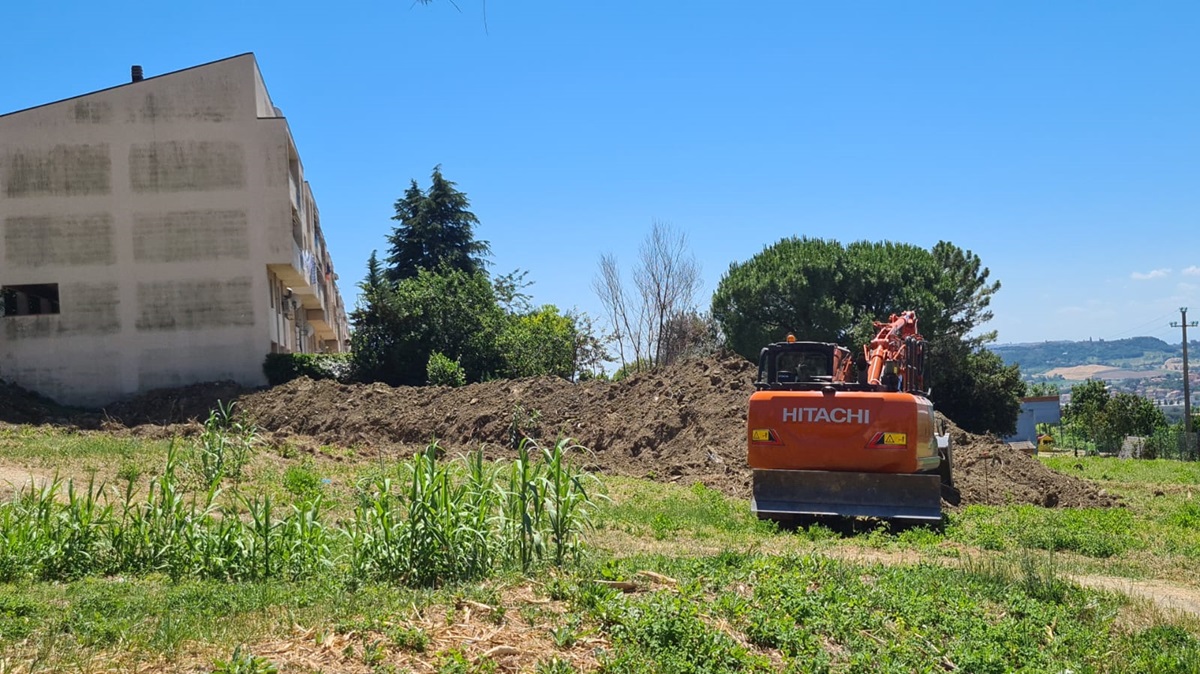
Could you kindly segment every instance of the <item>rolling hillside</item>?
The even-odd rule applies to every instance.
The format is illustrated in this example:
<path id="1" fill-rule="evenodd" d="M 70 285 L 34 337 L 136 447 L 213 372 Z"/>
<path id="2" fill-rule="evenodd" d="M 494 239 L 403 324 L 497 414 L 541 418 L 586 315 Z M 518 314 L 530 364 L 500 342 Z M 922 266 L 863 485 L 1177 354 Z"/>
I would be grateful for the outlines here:
<path id="1" fill-rule="evenodd" d="M 997 345 L 991 348 L 1008 364 L 1018 364 L 1025 376 L 1045 375 L 1057 368 L 1077 368 L 1081 366 L 1105 366 L 1109 369 L 1131 371 L 1148 371 L 1161 370 L 1168 359 L 1183 357 L 1181 344 L 1170 344 L 1155 337 L 1135 337 L 1121 340 L 1055 341 L 1036 343 Z M 1200 354 L 1200 342 L 1192 340 L 1189 345 L 1189 355 Z"/>

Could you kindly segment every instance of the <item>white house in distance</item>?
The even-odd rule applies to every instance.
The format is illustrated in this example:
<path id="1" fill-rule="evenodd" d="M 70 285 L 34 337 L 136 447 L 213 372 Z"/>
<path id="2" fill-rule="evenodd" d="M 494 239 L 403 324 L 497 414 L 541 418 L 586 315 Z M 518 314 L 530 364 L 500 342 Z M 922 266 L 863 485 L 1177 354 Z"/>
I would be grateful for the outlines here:
<path id="1" fill-rule="evenodd" d="M 214 380 L 232 380 L 247 385 L 265 384 L 262 362 L 270 352 L 339 352 L 348 349 L 348 324 L 316 207 L 286 120 L 271 101 L 253 53 L 145 79 L 134 65 L 130 83 L 0 116 L 0 377 L 69 405 L 100 405 L 146 390 Z"/>
<path id="2" fill-rule="evenodd" d="M 1004 439 L 1007 442 L 1029 441 L 1036 448 L 1038 444 L 1038 436 L 1036 428 L 1038 424 L 1061 424 L 1061 407 L 1059 395 L 1025 397 L 1021 398 L 1020 409 L 1015 434 Z"/>

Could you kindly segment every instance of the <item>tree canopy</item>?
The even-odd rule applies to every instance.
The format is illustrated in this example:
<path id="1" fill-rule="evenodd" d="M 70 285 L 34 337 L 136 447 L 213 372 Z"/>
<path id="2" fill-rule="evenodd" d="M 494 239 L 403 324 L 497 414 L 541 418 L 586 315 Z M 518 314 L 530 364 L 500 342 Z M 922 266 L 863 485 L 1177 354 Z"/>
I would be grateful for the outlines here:
<path id="1" fill-rule="evenodd" d="M 480 272 L 468 272 L 444 266 L 432 271 L 419 268 L 416 275 L 393 283 L 385 283 L 364 295 L 364 304 L 353 313 L 355 328 L 352 338 L 352 350 L 358 376 L 369 381 L 380 381 L 393 385 L 420 385 L 426 383 L 428 362 L 435 352 L 460 363 L 468 381 L 479 381 L 503 368 L 496 344 L 505 318 L 487 278 Z"/>
<path id="2" fill-rule="evenodd" d="M 874 335 L 873 322 L 908 309 L 918 314 L 920 331 L 927 340 L 932 397 L 940 409 L 966 430 L 1005 433 L 1013 431 L 1023 387 L 1016 367 L 1008 367 L 981 347 L 995 339 L 995 333 L 978 331 L 992 316 L 988 306 L 1000 283 L 989 279 L 990 273 L 977 255 L 943 240 L 929 250 L 907 243 L 859 241 L 845 245 L 833 240 L 791 237 L 770 246 L 746 262 L 732 264 L 713 296 L 712 314 L 720 326 L 731 349 L 755 361 L 762 346 L 780 340 L 789 332 L 804 340 L 834 342 L 858 349 Z"/>
<path id="3" fill-rule="evenodd" d="M 1066 432 L 1093 442 L 1099 451 L 1118 451 L 1125 438 L 1131 436 L 1151 436 L 1168 425 L 1163 412 L 1148 399 L 1129 393 L 1111 393 L 1103 381 L 1089 380 L 1071 387 L 1071 402 L 1063 409 L 1063 421 Z"/>
<path id="4" fill-rule="evenodd" d="M 581 369 L 593 373 L 604 352 L 585 315 L 565 315 L 550 304 L 533 310 L 523 290 L 531 284 L 521 270 L 492 278 L 485 272 L 483 257 L 489 253 L 487 243 L 473 238 L 478 219 L 468 209 L 468 198 L 435 167 L 430 188 L 423 192 L 414 181 L 396 205 L 396 218 L 400 223 L 387 238 L 391 245 L 385 265 L 374 252 L 368 261 L 366 277 L 359 285 L 363 297 L 352 315 L 355 328 L 352 339 L 354 369 L 358 379 L 398 385 L 446 384 L 453 385 L 496 377 L 551 375 L 571 378 Z"/>
<path id="5" fill-rule="evenodd" d="M 420 269 L 432 271 L 442 266 L 467 273 L 483 272 L 490 249 L 488 242 L 474 239 L 474 228 L 480 222 L 470 210 L 467 195 L 455 188 L 456 184 L 444 178 L 439 165 L 433 169 L 429 190 L 423 191 L 414 179 L 403 196 L 395 202 L 395 214 L 392 219 L 400 222 L 388 237 L 389 246 L 386 273 L 388 280 L 395 281 L 415 277 Z"/>

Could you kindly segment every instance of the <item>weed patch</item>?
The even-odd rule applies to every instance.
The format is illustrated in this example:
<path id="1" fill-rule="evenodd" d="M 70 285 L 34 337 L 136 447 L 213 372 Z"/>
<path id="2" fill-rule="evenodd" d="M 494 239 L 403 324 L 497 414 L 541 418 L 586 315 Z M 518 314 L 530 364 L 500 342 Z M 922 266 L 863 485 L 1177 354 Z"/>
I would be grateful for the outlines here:
<path id="1" fill-rule="evenodd" d="M 1024 505 L 1007 507 L 981 506 L 970 506 L 953 519 L 949 532 L 953 539 L 989 550 L 1008 550 L 1018 548 L 1029 548 L 1053 551 L 1072 551 L 1089 557 L 1106 558 L 1119 554 L 1139 544 L 1133 515 L 1127 509 L 1047 509 Z"/>
<path id="2" fill-rule="evenodd" d="M 565 456 L 573 447 L 564 441 L 546 449 L 523 443 L 519 460 L 508 467 L 486 465 L 478 452 L 469 459 L 439 461 L 436 445 L 395 467 L 397 478 L 381 477 L 361 499 L 349 524 L 327 523 L 322 496 L 304 474 L 293 473 L 292 486 L 310 495 L 296 504 L 283 508 L 268 495 L 223 495 L 219 481 L 237 464 L 218 450 L 205 466 L 203 491 L 189 494 L 177 472 L 181 461 L 173 445 L 168 451 L 165 467 L 140 497 L 131 480 L 120 498 L 95 481 L 82 486 L 70 480 L 32 487 L 0 505 L 0 582 L 25 579 L 62 581 L 103 574 L 165 574 L 173 579 L 200 578 L 239 581 L 332 577 L 354 582 L 376 579 L 424 586 L 483 576 L 503 568 L 527 569 L 544 562 L 562 565 L 578 557 L 594 504 L 595 478 L 570 466 Z M 211 447 L 231 447 L 230 441 L 212 441 Z M 213 425 L 214 435 L 223 432 L 225 420 Z"/>

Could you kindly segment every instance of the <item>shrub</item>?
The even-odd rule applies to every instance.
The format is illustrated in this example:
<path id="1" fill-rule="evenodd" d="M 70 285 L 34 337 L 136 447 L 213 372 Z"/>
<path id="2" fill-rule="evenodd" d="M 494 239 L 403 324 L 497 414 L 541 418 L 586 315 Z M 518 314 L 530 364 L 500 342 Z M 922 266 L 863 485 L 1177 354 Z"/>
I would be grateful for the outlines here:
<path id="1" fill-rule="evenodd" d="M 440 352 L 435 352 L 430 356 L 426 368 L 428 385 L 439 385 L 455 387 L 462 386 L 466 383 L 466 374 L 458 360 L 452 360 Z"/>
<path id="2" fill-rule="evenodd" d="M 444 265 L 434 271 L 419 268 L 416 275 L 393 284 L 385 283 L 364 293 L 363 304 L 353 314 L 355 329 L 352 338 L 355 377 L 366 382 L 381 382 L 396 386 L 419 386 L 427 381 L 426 368 L 432 353 L 452 354 L 458 358 L 468 381 L 481 381 L 502 362 L 496 347 L 498 333 L 506 317 L 488 277 L 479 271 L 471 273 Z"/>
<path id="3" fill-rule="evenodd" d="M 575 355 L 576 333 L 572 320 L 567 316 L 561 315 L 553 305 L 547 305 L 536 311 L 510 317 L 498 338 L 498 345 L 504 364 L 503 375 L 513 378 L 549 375 L 570 378 L 575 369 Z"/>
<path id="4" fill-rule="evenodd" d="M 313 470 L 311 462 L 307 461 L 302 465 L 292 465 L 287 468 L 283 477 L 283 483 L 286 490 L 294 496 L 305 499 L 318 495 L 321 491 L 321 479 Z"/>
<path id="5" fill-rule="evenodd" d="M 313 379 L 332 379 L 343 382 L 349 381 L 351 373 L 351 354 L 272 353 L 267 355 L 263 365 L 263 370 L 270 386 L 277 386 L 303 376 Z"/>

